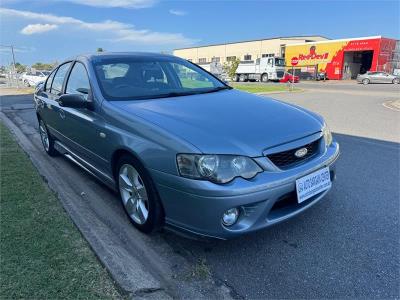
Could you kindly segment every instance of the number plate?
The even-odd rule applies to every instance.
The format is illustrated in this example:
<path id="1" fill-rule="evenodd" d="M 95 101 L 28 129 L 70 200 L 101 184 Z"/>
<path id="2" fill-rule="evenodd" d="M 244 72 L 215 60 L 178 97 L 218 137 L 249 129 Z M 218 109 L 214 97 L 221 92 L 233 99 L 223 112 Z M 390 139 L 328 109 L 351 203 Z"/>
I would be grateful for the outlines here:
<path id="1" fill-rule="evenodd" d="M 328 189 L 331 187 L 330 173 L 328 166 L 296 180 L 296 184 L 297 196 L 298 203 L 300 203 L 319 193 Z"/>

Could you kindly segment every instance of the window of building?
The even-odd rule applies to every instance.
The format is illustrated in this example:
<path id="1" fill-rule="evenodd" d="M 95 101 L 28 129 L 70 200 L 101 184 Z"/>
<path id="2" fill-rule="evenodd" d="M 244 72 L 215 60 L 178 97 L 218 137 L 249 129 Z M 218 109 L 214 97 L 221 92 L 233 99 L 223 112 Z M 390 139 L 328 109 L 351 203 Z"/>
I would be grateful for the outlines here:
<path id="1" fill-rule="evenodd" d="M 207 61 L 207 59 L 205 58 L 199 58 L 198 62 L 201 63 L 206 63 Z"/>
<path id="2" fill-rule="evenodd" d="M 285 45 L 281 45 L 280 48 L 280 56 L 283 58 L 285 58 Z"/>
<path id="3" fill-rule="evenodd" d="M 236 60 L 236 56 L 229 56 L 227 57 L 226 58 L 227 63 L 228 62 L 235 61 Z"/>
<path id="4" fill-rule="evenodd" d="M 251 60 L 252 58 L 252 56 L 248 54 L 246 55 L 244 55 L 244 60 Z"/>
<path id="5" fill-rule="evenodd" d="M 216 63 L 220 62 L 220 57 L 213 57 L 212 60 L 212 62 L 218 62 Z"/>
<path id="6" fill-rule="evenodd" d="M 262 54 L 262 58 L 269 57 L 274 57 L 275 56 L 274 53 L 268 53 L 266 54 Z"/>

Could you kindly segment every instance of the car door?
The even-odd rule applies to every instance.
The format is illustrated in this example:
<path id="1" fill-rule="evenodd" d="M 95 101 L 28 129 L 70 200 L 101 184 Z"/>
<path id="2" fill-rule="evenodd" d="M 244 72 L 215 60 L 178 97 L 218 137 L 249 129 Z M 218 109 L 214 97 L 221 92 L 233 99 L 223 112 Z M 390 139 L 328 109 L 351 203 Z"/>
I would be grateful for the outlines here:
<path id="1" fill-rule="evenodd" d="M 63 121 L 63 131 L 70 142 L 70 150 L 92 166 L 101 171 L 105 170 L 108 166 L 108 161 L 103 157 L 106 157 L 105 151 L 105 143 L 107 143 L 107 137 L 104 129 L 105 125 L 104 120 L 99 113 L 100 109 L 100 104 L 92 95 L 91 86 L 87 71 L 83 63 L 76 61 L 73 66 L 69 74 L 66 84 L 65 94 L 79 94 L 91 102 L 90 107 L 84 108 L 74 108 L 62 107 L 65 114 Z"/>
<path id="2" fill-rule="evenodd" d="M 63 132 L 63 122 L 65 115 L 63 111 L 58 102 L 59 97 L 62 95 L 65 81 L 67 75 L 70 68 L 71 68 L 72 62 L 66 62 L 58 67 L 53 78 L 50 89 L 47 93 L 47 106 L 49 118 L 48 126 L 51 133 L 59 140 L 64 143 L 68 142 L 65 135 L 65 132 Z"/>

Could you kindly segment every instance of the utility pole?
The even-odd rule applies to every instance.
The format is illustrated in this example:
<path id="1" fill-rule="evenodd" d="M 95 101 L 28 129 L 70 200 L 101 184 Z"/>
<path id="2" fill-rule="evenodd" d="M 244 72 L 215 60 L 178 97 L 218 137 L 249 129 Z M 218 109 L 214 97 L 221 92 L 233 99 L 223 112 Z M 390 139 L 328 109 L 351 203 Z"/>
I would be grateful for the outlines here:
<path id="1" fill-rule="evenodd" d="M 0 47 L 4 47 L 9 48 L 11 49 L 13 64 L 13 74 L 15 77 L 17 87 L 19 87 L 19 82 L 17 76 L 16 65 L 14 49 L 13 45 L 0 45 Z M 13 77 L 12 80 L 14 79 Z"/>

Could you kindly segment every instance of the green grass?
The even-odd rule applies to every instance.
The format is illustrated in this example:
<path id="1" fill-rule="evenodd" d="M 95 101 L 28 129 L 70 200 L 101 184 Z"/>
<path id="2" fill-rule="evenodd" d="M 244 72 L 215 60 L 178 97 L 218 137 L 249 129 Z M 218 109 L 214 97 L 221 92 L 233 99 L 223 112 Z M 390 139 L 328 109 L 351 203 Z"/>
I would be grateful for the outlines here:
<path id="1" fill-rule="evenodd" d="M 0 175 L 1 179 L 0 202 L 0 299 L 18 298 L 35 299 L 62 299 L 122 298 L 110 277 L 97 259 L 87 243 L 64 211 L 59 201 L 45 184 L 27 156 L 18 146 L 5 126 L 0 123 Z"/>
<path id="2" fill-rule="evenodd" d="M 229 85 L 236 89 L 244 91 L 251 93 L 263 93 L 281 91 L 289 91 L 289 87 L 285 84 L 269 85 L 249 84 L 244 84 L 230 83 Z M 294 88 L 294 90 L 299 90 L 298 88 Z"/>

